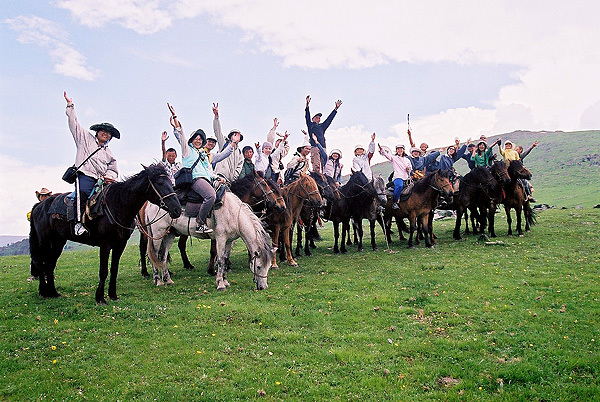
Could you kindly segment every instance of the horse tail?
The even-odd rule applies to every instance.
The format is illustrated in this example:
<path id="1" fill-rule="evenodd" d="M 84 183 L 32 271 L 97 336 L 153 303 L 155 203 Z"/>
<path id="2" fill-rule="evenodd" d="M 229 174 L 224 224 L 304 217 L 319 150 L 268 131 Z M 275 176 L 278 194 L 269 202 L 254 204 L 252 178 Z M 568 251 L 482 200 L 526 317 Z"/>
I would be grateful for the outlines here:
<path id="1" fill-rule="evenodd" d="M 537 215 L 533 209 L 532 209 L 530 204 L 528 201 L 524 206 L 525 217 L 528 224 L 531 226 L 535 225 L 537 220 Z"/>
<path id="2" fill-rule="evenodd" d="M 31 265 L 30 269 L 33 276 L 38 277 L 43 273 L 43 267 L 40 266 L 37 261 L 40 261 L 42 256 L 42 249 L 40 239 L 35 224 L 35 220 L 34 215 L 35 210 L 39 205 L 39 203 L 32 208 L 30 220 L 29 246 L 31 261 Z"/>

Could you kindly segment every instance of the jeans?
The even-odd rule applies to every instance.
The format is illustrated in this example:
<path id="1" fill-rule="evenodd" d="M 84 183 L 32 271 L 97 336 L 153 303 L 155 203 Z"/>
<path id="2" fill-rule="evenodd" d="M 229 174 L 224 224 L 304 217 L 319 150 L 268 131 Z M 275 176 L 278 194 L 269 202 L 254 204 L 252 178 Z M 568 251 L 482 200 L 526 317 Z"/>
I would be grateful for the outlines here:
<path id="1" fill-rule="evenodd" d="M 398 178 L 393 181 L 394 185 L 394 202 L 397 202 L 399 199 L 404 186 L 404 182 L 402 179 Z"/>

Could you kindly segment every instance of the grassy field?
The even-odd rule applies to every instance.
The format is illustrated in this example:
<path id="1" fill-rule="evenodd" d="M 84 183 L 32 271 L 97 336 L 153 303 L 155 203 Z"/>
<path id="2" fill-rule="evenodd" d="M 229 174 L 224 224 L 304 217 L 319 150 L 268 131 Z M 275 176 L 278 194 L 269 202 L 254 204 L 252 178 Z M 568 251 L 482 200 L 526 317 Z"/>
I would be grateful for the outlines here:
<path id="1" fill-rule="evenodd" d="M 332 230 L 328 224 L 314 256 L 299 259 L 300 266 L 271 271 L 268 290 L 255 292 L 242 243 L 235 245 L 229 291 L 216 292 L 213 278 L 205 273 L 208 244 L 195 242 L 189 249 L 196 270 L 183 270 L 178 255 L 173 256 L 174 285 L 158 288 L 140 277 L 136 247 L 128 247 L 124 255 L 117 290 L 121 299 L 106 306 L 93 303 L 98 271 L 98 250 L 65 253 L 58 262 L 57 287 L 64 297 L 54 300 L 38 299 L 36 282 L 28 283 L 28 256 L 0 257 L 3 280 L 0 284 L 0 352 L 0 400 L 261 400 L 598 400 L 600 393 L 600 308 L 600 209 L 547 210 L 539 215 L 538 224 L 523 238 L 507 238 L 503 213 L 497 216 L 497 231 L 503 244 L 486 245 L 472 238 L 459 242 L 451 240 L 452 220 L 437 221 L 435 227 L 440 243 L 435 249 L 406 250 L 406 243 L 395 242 L 389 254 L 379 232 L 379 251 L 351 252 L 344 256 L 331 254 Z"/>

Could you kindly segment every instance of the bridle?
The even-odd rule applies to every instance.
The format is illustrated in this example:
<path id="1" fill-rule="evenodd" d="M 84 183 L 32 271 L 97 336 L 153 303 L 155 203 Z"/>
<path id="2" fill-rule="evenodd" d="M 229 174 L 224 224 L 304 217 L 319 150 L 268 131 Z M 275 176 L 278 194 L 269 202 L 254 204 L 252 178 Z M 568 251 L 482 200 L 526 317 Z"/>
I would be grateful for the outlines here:
<path id="1" fill-rule="evenodd" d="M 254 281 L 256 282 L 256 278 L 268 279 L 268 275 L 266 275 L 264 276 L 257 273 L 257 263 L 256 261 L 259 256 L 259 255 L 256 251 L 253 256 L 250 259 L 250 263 L 254 277 Z"/>
<path id="2" fill-rule="evenodd" d="M 167 207 L 164 201 L 164 199 L 169 198 L 167 197 L 173 196 L 177 197 L 176 193 L 174 191 L 170 193 L 163 196 L 161 195 L 155 186 L 150 178 L 151 177 L 148 177 L 149 185 L 154 191 L 159 198 L 160 203 L 159 205 L 162 209 L 166 209 Z M 165 174 L 160 174 L 159 177 L 167 177 L 167 175 Z"/>

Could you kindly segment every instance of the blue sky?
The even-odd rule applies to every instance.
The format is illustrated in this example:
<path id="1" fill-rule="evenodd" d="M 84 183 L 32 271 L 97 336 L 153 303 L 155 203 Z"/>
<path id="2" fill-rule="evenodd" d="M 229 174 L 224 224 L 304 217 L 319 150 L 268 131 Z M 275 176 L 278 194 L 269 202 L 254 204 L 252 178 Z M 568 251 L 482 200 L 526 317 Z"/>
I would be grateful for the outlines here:
<path id="1" fill-rule="evenodd" d="M 329 148 L 341 148 L 348 169 L 355 143 L 367 143 L 370 133 L 377 132 L 377 141 L 388 146 L 406 142 L 406 118 L 409 113 L 415 139 L 440 148 L 454 139 L 499 134 L 516 130 L 562 130 L 597 129 L 600 125 L 600 35 L 595 17 L 600 11 L 597 2 L 566 3 L 557 1 L 425 2 L 380 1 L 367 6 L 361 1 L 265 1 L 225 0 L 217 2 L 182 0 L 174 1 L 112 0 L 101 2 L 81 0 L 3 2 L 0 6 L 0 84 L 3 96 L 0 101 L 0 212 L 0 234 L 28 234 L 25 215 L 35 201 L 34 191 L 45 186 L 56 192 L 70 191 L 70 186 L 60 181 L 63 170 L 74 161 L 75 148 L 64 113 L 63 90 L 74 100 L 79 120 L 85 127 L 103 121 L 113 122 L 123 135 L 109 144 L 118 160 L 122 176 L 131 174 L 160 157 L 160 132 L 169 129 L 166 101 L 174 105 L 185 130 L 212 129 L 211 102 L 219 102 L 223 129 L 239 128 L 248 144 L 264 140 L 275 116 L 280 119 L 280 131 L 289 131 L 293 148 L 302 142 L 305 95 L 312 95 L 311 112 L 329 114 L 338 98 L 344 102 L 327 134 Z M 172 136 L 168 145 L 177 146 Z"/>

